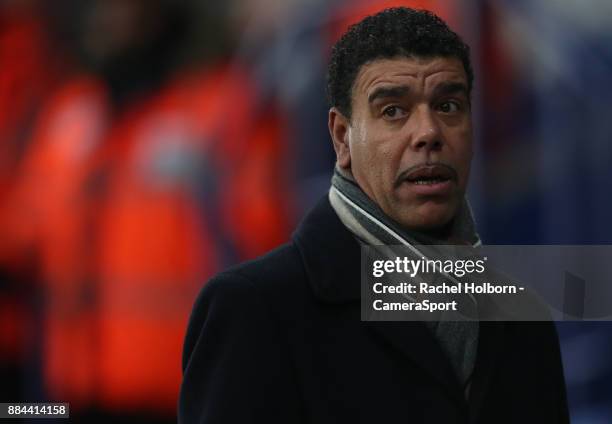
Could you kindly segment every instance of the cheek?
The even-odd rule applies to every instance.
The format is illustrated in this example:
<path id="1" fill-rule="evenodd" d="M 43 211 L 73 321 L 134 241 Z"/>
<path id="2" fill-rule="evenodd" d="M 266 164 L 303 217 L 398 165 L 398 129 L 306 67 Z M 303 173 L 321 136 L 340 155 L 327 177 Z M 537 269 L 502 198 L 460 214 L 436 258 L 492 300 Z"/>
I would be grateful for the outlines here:
<path id="1" fill-rule="evenodd" d="M 392 142 L 382 143 L 376 157 L 379 167 L 379 172 L 381 179 L 383 179 L 385 183 L 390 184 L 394 180 L 398 166 L 401 161 L 402 153 L 396 144 Z"/>
<path id="2" fill-rule="evenodd" d="M 370 174 L 375 154 L 376 146 L 374 142 L 370 139 L 370 135 L 365 125 L 357 125 L 352 128 L 350 136 L 350 146 L 352 162 L 357 168 L 352 171 L 362 174 Z"/>
<path id="3" fill-rule="evenodd" d="M 470 166 L 473 154 L 473 150 L 472 135 L 471 128 L 466 128 L 461 131 L 457 132 L 453 138 L 455 141 L 454 146 L 455 156 L 457 161 L 457 165 L 460 167 L 463 172 L 468 173 Z"/>
<path id="4" fill-rule="evenodd" d="M 351 156 L 352 170 L 353 174 L 362 188 L 370 195 L 377 196 L 384 187 L 382 187 L 388 165 L 388 156 L 385 150 L 385 146 L 379 140 L 369 137 L 371 133 L 362 128 L 354 130 L 351 146 Z"/>
<path id="5" fill-rule="evenodd" d="M 369 137 L 364 150 L 365 155 L 364 159 L 372 168 L 372 173 L 378 177 L 381 178 L 388 174 L 394 166 L 400 153 L 397 150 L 397 144 L 392 141 L 394 140 L 387 140 L 381 137 Z"/>

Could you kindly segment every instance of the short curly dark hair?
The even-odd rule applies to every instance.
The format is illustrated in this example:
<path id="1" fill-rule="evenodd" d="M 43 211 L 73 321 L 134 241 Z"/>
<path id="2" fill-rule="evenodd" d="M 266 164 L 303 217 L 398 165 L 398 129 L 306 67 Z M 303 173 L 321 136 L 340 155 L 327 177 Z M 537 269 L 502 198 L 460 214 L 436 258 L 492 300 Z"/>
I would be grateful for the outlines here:
<path id="1" fill-rule="evenodd" d="M 327 77 L 327 94 L 330 107 L 335 107 L 350 120 L 351 113 L 351 91 L 356 77 L 361 66 L 376 59 L 391 58 L 398 56 L 413 57 L 455 57 L 461 60 L 467 76 L 468 92 L 471 92 L 473 81 L 473 72 L 470 61 L 469 48 L 456 33 L 451 30 L 444 21 L 430 11 L 413 9 L 404 7 L 386 9 L 351 26 L 333 47 Z"/>

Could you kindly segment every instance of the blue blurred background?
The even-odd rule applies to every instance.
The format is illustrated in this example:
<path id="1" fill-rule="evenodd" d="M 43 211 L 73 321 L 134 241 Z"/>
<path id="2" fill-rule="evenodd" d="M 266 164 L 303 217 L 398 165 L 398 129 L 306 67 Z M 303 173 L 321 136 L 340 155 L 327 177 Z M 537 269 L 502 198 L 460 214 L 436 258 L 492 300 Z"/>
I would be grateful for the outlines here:
<path id="1" fill-rule="evenodd" d="M 612 3 L 602 0 L 468 0 L 464 1 L 230 0 L 222 3 L 187 0 L 0 0 L 0 385 L 0 401 L 70 401 L 73 421 L 174 422 L 184 330 L 195 294 L 207 278 L 226 266 L 257 255 L 286 240 L 301 216 L 328 188 L 334 157 L 327 130 L 327 107 L 324 94 L 326 65 L 331 45 L 350 23 L 385 7 L 403 5 L 430 9 L 442 16 L 471 45 L 476 77 L 473 108 L 477 149 L 469 194 L 485 244 L 610 244 L 612 240 L 612 108 Z M 558 323 L 573 423 L 612 423 L 612 325 L 608 323 Z"/>

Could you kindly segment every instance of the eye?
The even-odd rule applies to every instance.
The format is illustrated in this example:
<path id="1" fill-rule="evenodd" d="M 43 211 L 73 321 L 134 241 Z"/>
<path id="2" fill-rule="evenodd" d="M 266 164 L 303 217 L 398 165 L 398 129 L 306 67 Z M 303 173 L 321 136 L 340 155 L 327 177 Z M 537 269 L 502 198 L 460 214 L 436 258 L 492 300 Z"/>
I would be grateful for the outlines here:
<path id="1" fill-rule="evenodd" d="M 455 101 L 446 101 L 438 105 L 438 110 L 443 113 L 455 113 L 459 111 L 460 111 L 461 107 L 459 102 Z"/>
<path id="2" fill-rule="evenodd" d="M 384 108 L 382 112 L 384 118 L 388 119 L 389 120 L 393 120 L 400 119 L 406 116 L 406 114 L 405 110 L 398 106 L 389 106 L 385 108 Z"/>

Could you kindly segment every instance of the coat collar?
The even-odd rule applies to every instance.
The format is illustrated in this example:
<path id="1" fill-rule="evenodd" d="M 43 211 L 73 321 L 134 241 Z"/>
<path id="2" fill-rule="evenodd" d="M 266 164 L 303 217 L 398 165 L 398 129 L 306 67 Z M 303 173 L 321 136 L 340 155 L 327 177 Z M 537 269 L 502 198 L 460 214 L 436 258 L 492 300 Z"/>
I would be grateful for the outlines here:
<path id="1" fill-rule="evenodd" d="M 340 220 L 325 196 L 307 215 L 294 234 L 293 239 L 301 254 L 311 289 L 320 301 L 339 304 L 356 303 L 358 310 L 361 293 L 360 286 L 361 255 L 359 244 L 353 235 Z M 465 401 L 458 383 L 454 376 L 449 362 L 428 329 L 421 322 L 362 322 L 364 326 L 373 332 L 387 344 L 400 351 L 419 366 L 429 371 L 431 375 L 445 387 L 450 395 L 464 405 Z"/>
<path id="2" fill-rule="evenodd" d="M 293 240 L 299 251 L 303 262 L 311 289 L 321 302 L 342 304 L 359 302 L 361 294 L 360 282 L 361 258 L 360 246 L 353 234 L 342 223 L 329 202 L 328 196 L 324 196 L 306 216 L 293 235 Z M 448 394 L 463 406 L 468 408 L 471 422 L 475 422 L 482 405 L 489 382 L 489 377 L 495 368 L 495 358 L 500 354 L 499 348 L 503 332 L 503 323 L 484 323 L 479 339 L 478 355 L 471 386 L 469 404 L 467 405 L 462 390 L 453 373 L 449 362 L 429 330 L 421 322 L 364 322 L 363 325 L 425 370 L 445 388 Z"/>
<path id="3" fill-rule="evenodd" d="M 354 236 L 342 223 L 329 202 L 328 196 L 324 196 L 306 216 L 293 235 L 293 239 L 301 255 L 312 290 L 321 301 L 332 303 L 342 303 L 360 300 L 360 247 Z"/>

